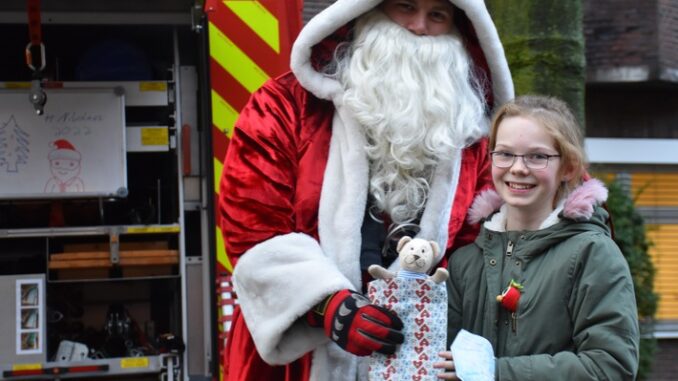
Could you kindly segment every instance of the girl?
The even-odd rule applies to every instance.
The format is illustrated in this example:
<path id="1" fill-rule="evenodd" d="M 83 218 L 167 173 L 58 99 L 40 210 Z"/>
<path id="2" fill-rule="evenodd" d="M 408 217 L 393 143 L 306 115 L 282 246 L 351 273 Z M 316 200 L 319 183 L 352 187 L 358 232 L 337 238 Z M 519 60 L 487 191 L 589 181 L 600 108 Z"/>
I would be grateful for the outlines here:
<path id="1" fill-rule="evenodd" d="M 487 191 L 478 196 L 469 212 L 469 219 L 483 222 L 479 236 L 474 243 L 460 249 L 452 255 L 449 265 L 448 296 L 448 341 L 452 342 L 461 328 L 482 336 L 491 342 L 495 352 L 495 380 L 634 380 L 637 372 L 639 335 L 633 284 L 626 261 L 611 237 L 606 222 L 609 214 L 599 205 L 607 199 L 607 190 L 600 181 L 587 178 L 580 130 L 573 115 L 562 101 L 544 96 L 522 96 L 500 107 L 493 120 L 490 135 L 492 178 L 496 191 Z M 443 359 L 434 366 L 443 369 L 439 379 L 457 380 L 451 352 L 442 352 Z"/>

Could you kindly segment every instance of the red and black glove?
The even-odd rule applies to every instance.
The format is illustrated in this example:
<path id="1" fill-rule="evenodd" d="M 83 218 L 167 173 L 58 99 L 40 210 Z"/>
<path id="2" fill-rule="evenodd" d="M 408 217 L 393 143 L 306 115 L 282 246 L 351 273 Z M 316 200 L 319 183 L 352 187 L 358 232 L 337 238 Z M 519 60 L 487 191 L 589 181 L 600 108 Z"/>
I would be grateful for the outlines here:
<path id="1" fill-rule="evenodd" d="M 362 294 L 349 290 L 341 290 L 331 295 L 307 314 L 307 320 L 311 326 L 324 327 L 325 334 L 345 350 L 359 356 L 366 356 L 375 351 L 385 354 L 391 354 L 395 352 L 397 345 L 403 343 L 404 337 L 400 330 L 404 327 L 402 322 L 395 313 L 383 307 L 373 304 Z"/>

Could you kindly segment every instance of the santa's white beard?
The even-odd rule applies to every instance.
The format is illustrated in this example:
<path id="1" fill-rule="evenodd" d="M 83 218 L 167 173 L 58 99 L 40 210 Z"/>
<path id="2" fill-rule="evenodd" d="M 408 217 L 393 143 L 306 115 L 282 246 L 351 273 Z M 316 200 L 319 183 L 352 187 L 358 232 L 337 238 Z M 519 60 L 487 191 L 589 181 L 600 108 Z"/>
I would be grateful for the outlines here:
<path id="1" fill-rule="evenodd" d="M 368 140 L 367 153 L 370 160 L 370 194 L 378 212 L 386 212 L 395 223 L 412 222 L 418 217 L 425 204 L 433 171 L 437 162 L 444 157 L 451 157 L 454 153 L 473 142 L 486 133 L 485 104 L 478 96 L 477 87 L 470 78 L 469 59 L 459 38 L 451 35 L 435 36 L 417 36 L 394 23 L 379 11 L 371 11 L 356 22 L 355 40 L 347 49 L 345 56 L 337 61 L 338 75 L 346 89 L 344 102 L 356 119 L 365 129 Z"/>

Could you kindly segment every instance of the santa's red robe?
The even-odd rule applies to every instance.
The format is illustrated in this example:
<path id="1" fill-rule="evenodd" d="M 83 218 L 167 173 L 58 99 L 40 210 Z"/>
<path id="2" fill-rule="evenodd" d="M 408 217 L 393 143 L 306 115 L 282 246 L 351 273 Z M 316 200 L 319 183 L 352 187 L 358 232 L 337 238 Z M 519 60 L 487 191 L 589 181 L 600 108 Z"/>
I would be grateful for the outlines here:
<path id="1" fill-rule="evenodd" d="M 324 335 L 323 330 L 308 326 L 303 318 L 306 312 L 327 295 L 342 289 L 360 289 L 363 280 L 360 269 L 361 227 L 367 200 L 369 165 L 364 149 L 365 138 L 361 128 L 341 104 L 333 101 L 341 97 L 340 85 L 315 70 L 324 56 L 321 47 L 336 45 L 336 30 L 377 4 L 378 0 L 340 0 L 309 22 L 297 40 L 292 55 L 293 72 L 269 81 L 255 93 L 240 115 L 229 148 L 220 185 L 219 217 L 228 255 L 235 267 L 234 284 L 240 305 L 235 311 L 225 353 L 225 380 L 355 380 L 365 374 L 362 360 L 339 348 Z M 490 168 L 486 139 L 481 139 L 460 152 L 453 152 L 436 166 L 420 226 L 420 237 L 438 241 L 449 255 L 452 249 L 472 241 L 478 228 L 465 223 L 466 213 L 475 195 L 491 185 Z M 498 104 L 513 96 L 509 73 L 496 34 L 482 2 L 462 2 L 475 28 L 483 27 L 475 50 L 492 80 L 491 93 Z"/>

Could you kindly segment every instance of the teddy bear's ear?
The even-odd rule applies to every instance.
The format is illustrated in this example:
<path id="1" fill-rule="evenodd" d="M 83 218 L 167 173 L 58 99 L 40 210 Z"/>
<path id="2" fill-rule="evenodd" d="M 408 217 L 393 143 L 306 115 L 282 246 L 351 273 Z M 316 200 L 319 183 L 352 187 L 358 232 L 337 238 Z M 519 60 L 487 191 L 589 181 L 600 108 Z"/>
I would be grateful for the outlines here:
<path id="1" fill-rule="evenodd" d="M 440 251 L 440 249 L 438 243 L 435 241 L 429 241 L 429 242 L 431 245 L 433 253 L 434 258 L 437 258 L 438 254 Z"/>
<path id="2" fill-rule="evenodd" d="M 400 252 L 405 245 L 412 240 L 412 238 L 408 236 L 403 236 L 398 242 L 397 247 L 397 251 Z"/>

